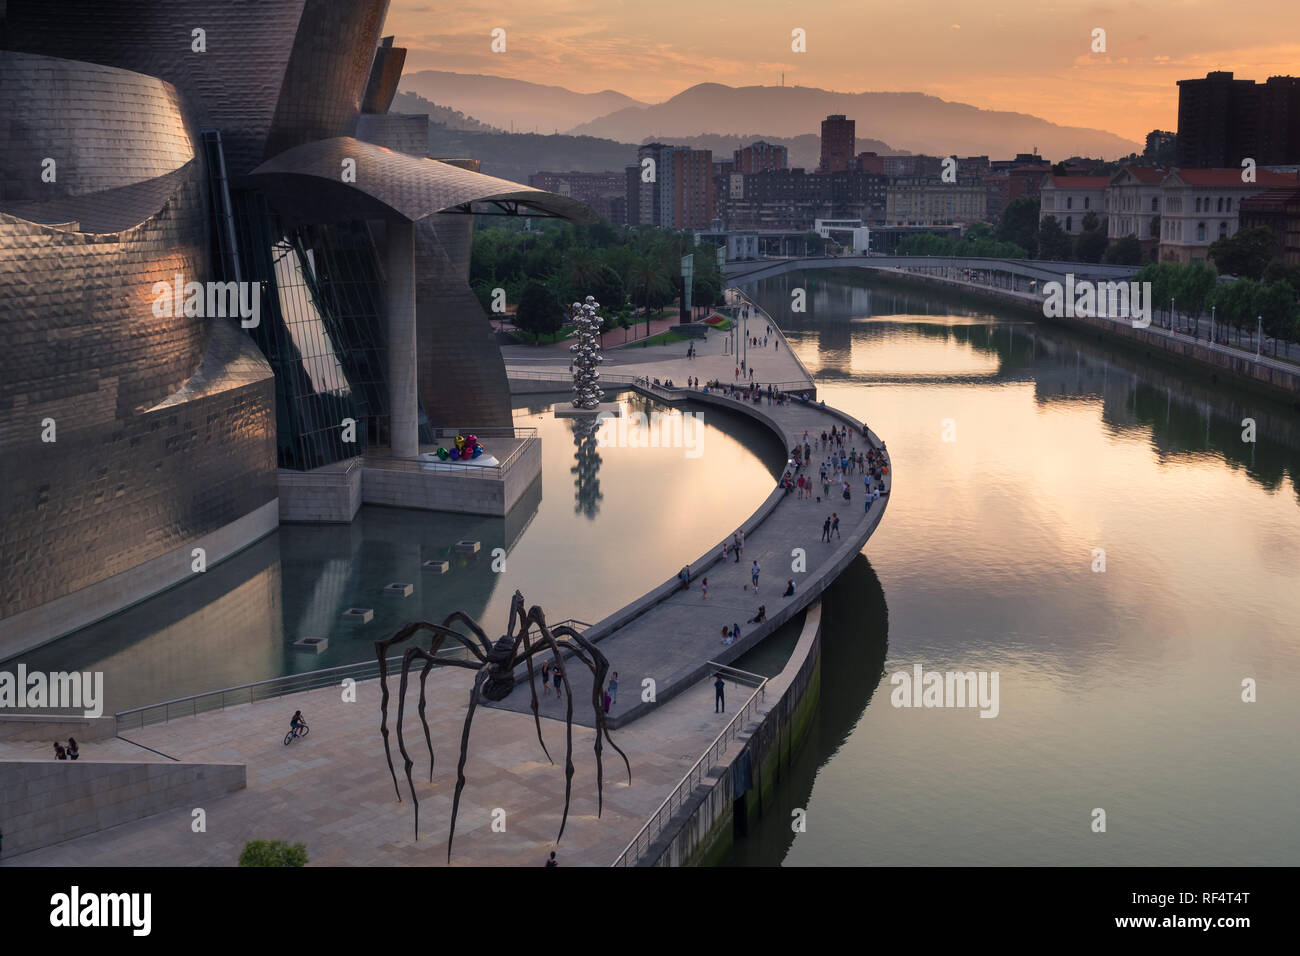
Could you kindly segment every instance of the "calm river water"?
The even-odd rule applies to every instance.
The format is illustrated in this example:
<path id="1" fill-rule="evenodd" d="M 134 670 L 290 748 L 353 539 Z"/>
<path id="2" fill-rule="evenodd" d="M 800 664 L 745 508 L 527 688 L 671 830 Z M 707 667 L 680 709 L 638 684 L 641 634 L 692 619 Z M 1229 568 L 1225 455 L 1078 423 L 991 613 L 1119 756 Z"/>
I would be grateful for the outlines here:
<path id="1" fill-rule="evenodd" d="M 1300 864 L 1300 413 L 1108 345 L 956 296 L 874 284 L 854 274 L 813 273 L 759 283 L 756 298 L 779 322 L 828 401 L 867 422 L 889 444 L 896 480 L 886 518 L 858 561 L 827 596 L 821 713 L 813 737 L 779 788 L 778 803 L 733 854 L 733 863 L 840 864 Z M 928 670 L 998 672 L 1000 712 L 983 719 L 975 709 L 894 707 L 890 674 Z M 808 289 L 809 311 L 790 314 L 790 290 Z M 793 809 L 806 810 L 806 832 L 792 833 Z M 1257 442 L 1241 441 L 1246 417 L 1256 419 Z M 1242 702 L 1246 679 L 1257 682 L 1257 702 Z M 1105 833 L 1092 832 L 1096 809 L 1105 810 Z M 1104 549 L 1105 572 L 1093 571 L 1097 549 Z"/>

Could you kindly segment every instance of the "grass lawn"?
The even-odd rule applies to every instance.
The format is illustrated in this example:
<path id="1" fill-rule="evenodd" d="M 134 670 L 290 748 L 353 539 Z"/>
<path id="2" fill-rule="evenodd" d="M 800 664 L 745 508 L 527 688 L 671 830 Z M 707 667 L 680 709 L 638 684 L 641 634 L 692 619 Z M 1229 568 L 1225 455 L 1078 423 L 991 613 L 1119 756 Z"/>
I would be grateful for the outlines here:
<path id="1" fill-rule="evenodd" d="M 630 343 L 625 347 L 642 347 L 668 344 L 679 342 L 688 341 L 692 337 L 670 330 L 641 340 Z"/>
<path id="2" fill-rule="evenodd" d="M 552 344 L 570 337 L 576 332 L 576 326 L 566 326 L 553 335 L 540 335 L 535 343 L 533 334 L 519 330 L 513 330 L 507 333 L 507 337 L 511 339 L 515 344 L 525 345 L 544 344 Z"/>

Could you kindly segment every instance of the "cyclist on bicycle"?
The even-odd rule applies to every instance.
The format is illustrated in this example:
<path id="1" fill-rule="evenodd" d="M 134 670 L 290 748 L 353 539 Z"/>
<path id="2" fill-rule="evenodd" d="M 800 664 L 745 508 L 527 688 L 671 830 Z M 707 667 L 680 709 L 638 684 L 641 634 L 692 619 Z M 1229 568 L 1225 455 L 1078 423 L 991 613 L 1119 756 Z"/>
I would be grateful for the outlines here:
<path id="1" fill-rule="evenodd" d="M 297 733 L 304 724 L 305 726 L 305 720 L 300 710 L 297 710 L 291 719 L 291 730 Z"/>

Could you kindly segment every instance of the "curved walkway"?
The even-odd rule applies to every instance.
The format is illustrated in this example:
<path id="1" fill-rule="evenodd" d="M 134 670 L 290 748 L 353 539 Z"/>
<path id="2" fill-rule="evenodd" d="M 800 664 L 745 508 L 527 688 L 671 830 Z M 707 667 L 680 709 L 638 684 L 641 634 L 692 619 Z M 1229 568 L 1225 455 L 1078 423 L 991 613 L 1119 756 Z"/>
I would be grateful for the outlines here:
<path id="1" fill-rule="evenodd" d="M 611 725 L 619 727 L 650 713 L 691 686 L 709 680 L 711 662 L 729 663 L 769 635 L 823 592 L 862 549 L 884 515 L 888 495 L 865 509 L 863 473 L 850 476 L 851 499 L 845 502 L 833 485 L 829 502 L 815 497 L 801 500 L 777 487 L 743 524 L 744 542 L 741 559 L 719 557 L 723 543 L 732 541 L 731 533 L 689 563 L 693 583 L 684 591 L 677 579 L 668 580 L 588 629 L 583 636 L 599 643 L 613 670 L 619 671 L 620 699 L 611 712 Z M 871 447 L 884 450 L 884 444 L 859 421 L 836 409 L 810 402 L 782 405 L 741 401 L 716 392 L 631 383 L 628 387 L 659 400 L 681 400 L 693 405 L 744 413 L 765 425 L 788 452 L 807 433 L 811 440 L 833 427 L 849 426 L 853 439 L 845 447 L 865 451 L 864 432 Z M 569 673 L 578 700 L 589 699 L 592 678 L 585 668 L 572 668 Z M 531 710 L 530 694 L 523 685 L 496 706 L 522 712 Z M 839 534 L 830 543 L 822 542 L 823 521 L 834 512 L 839 515 Z M 739 623 L 742 640 L 728 646 L 721 643 L 721 627 Z M 562 717 L 564 708 L 558 698 L 544 698 L 540 710 L 545 716 Z M 826 450 L 814 448 L 806 473 L 815 479 Z M 761 569 L 758 594 L 751 587 L 751 562 L 757 560 Z M 748 623 L 761 603 L 767 607 L 767 621 L 761 624 Z M 690 364 L 683 357 L 674 379 L 686 379 Z M 699 580 L 709 577 L 709 597 L 703 599 Z M 796 583 L 794 596 L 781 596 L 790 578 Z M 642 700 L 646 688 L 653 688 L 653 700 Z M 886 489 L 892 488 L 892 475 L 885 475 Z M 629 567 L 635 567 L 634 550 L 629 556 Z M 760 309 L 759 321 L 771 321 Z"/>
<path id="2" fill-rule="evenodd" d="M 457 734 L 463 722 L 472 672 L 441 667 L 429 677 L 429 715 L 438 760 L 431 779 L 418 741 L 415 745 L 422 839 L 413 840 L 410 798 L 397 803 L 378 733 L 378 682 L 358 682 L 353 699 L 333 686 L 141 728 L 130 733 L 132 740 L 183 761 L 237 763 L 247 767 L 247 788 L 208 802 L 208 835 L 193 835 L 189 805 L 0 861 L 4 865 L 232 865 L 246 839 L 273 838 L 306 842 L 313 863 L 331 865 L 441 865 L 445 859 Z M 855 476 L 849 507 L 805 501 L 775 490 L 747 521 L 743 562 L 716 563 L 716 553 L 697 557 L 692 571 L 710 576 L 710 597 L 703 602 L 697 584 L 682 592 L 670 580 L 588 630 L 620 673 L 622 691 L 613 715 L 625 726 L 616 739 L 633 761 L 632 786 L 606 752 L 604 814 L 597 820 L 592 730 L 575 727 L 573 803 L 559 856 L 564 865 L 606 865 L 625 848 L 732 717 L 713 713 L 709 660 L 730 661 L 813 600 L 858 552 L 883 515 L 885 498 L 863 515 L 861 476 Z M 513 709 L 483 708 L 475 722 L 453 860 L 456 865 L 538 865 L 555 843 L 564 786 L 563 760 L 553 765 L 540 754 L 530 716 L 514 713 L 528 702 L 519 692 L 506 702 Z M 816 405 L 757 406 L 714 395 L 650 387 L 655 397 L 741 411 L 767 424 L 784 447 L 833 423 L 861 426 L 837 411 Z M 286 717 L 296 708 L 309 715 L 313 733 L 287 748 L 281 743 Z M 820 542 L 822 517 L 833 509 L 841 516 L 841 537 L 830 544 Z M 725 648 L 718 639 L 721 622 L 741 622 L 742 642 Z M 547 720 L 542 726 L 553 756 L 562 753 L 562 726 Z M 759 596 L 747 589 L 749 562 L 757 556 L 763 568 Z M 86 758 L 131 759 L 115 742 L 100 755 L 87 743 Z M 768 606 L 769 620 L 763 628 L 744 624 L 760 601 Z M 642 703 L 640 681 L 648 676 L 657 682 L 656 701 Z M 806 572 L 790 571 L 792 548 L 806 549 Z M 795 598 L 781 599 L 781 585 L 792 576 L 799 582 Z M 547 717 L 563 717 L 554 697 L 546 702 Z M 510 824 L 500 833 L 493 823 L 503 809 Z M 728 685 L 728 708 L 744 690 Z M 635 571 L 635 552 L 628 554 L 629 574 Z M 412 682 L 408 710 L 418 691 Z"/>

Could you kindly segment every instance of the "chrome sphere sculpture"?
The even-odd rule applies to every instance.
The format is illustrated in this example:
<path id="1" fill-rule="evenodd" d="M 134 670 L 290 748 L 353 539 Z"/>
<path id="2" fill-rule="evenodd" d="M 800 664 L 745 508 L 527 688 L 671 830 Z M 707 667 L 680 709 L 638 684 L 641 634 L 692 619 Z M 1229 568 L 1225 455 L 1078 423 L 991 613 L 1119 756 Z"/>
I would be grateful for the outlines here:
<path id="1" fill-rule="evenodd" d="M 604 393 L 599 387 L 599 372 L 596 367 L 603 362 L 598 337 L 604 319 L 598 313 L 599 303 L 589 294 L 582 303 L 575 302 L 570 307 L 569 316 L 576 328 L 575 341 L 569 348 L 573 356 L 574 394 L 573 407 L 581 409 L 594 409 L 599 405 Z"/>

